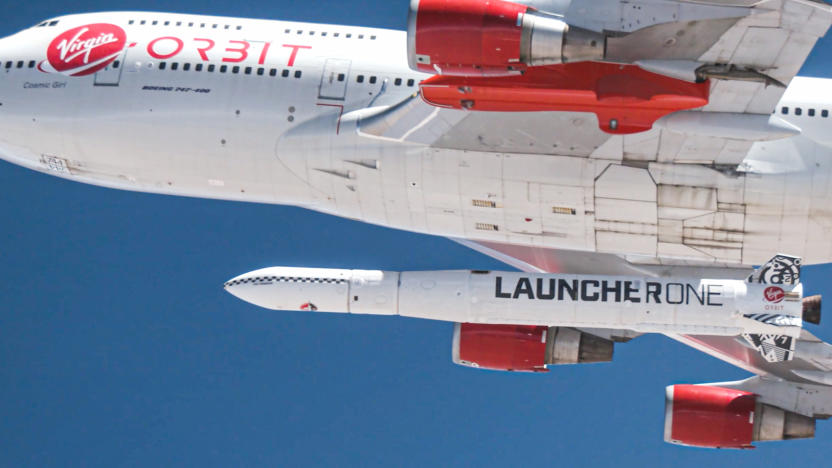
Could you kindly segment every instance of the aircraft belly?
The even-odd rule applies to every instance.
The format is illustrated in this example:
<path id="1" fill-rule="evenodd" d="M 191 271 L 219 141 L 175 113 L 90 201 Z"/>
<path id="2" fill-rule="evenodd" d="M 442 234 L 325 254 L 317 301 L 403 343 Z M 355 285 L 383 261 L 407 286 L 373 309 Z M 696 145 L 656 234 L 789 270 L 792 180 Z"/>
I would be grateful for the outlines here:
<path id="1" fill-rule="evenodd" d="M 392 141 L 369 142 L 349 132 L 327 138 L 287 136 L 279 143 L 280 161 L 295 170 L 306 173 L 311 187 L 323 197 L 332 197 L 333 205 L 331 213 L 391 227 L 472 240 L 621 254 L 636 260 L 662 259 L 702 263 L 759 264 L 774 250 L 790 251 L 812 263 L 832 261 L 832 244 L 814 227 L 830 225 L 828 173 L 824 165 L 817 171 L 774 175 L 726 171 L 703 165 L 645 162 L 636 164 L 585 157 L 500 153 L 436 148 Z"/>

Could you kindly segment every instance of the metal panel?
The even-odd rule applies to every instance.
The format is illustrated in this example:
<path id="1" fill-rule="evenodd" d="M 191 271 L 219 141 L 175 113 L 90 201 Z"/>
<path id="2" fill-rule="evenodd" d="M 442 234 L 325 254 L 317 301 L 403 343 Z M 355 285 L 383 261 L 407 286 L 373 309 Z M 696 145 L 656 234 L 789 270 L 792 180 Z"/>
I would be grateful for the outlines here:
<path id="1" fill-rule="evenodd" d="M 351 64 L 351 60 L 330 58 L 326 60 L 323 70 L 319 90 L 319 99 L 345 100 L 346 86 L 349 81 L 349 76 Z"/>
<path id="2" fill-rule="evenodd" d="M 103 69 L 95 73 L 94 78 L 94 86 L 117 86 L 119 85 L 122 72 L 125 67 L 126 54 L 129 49 L 125 49 L 116 59 L 116 60 L 108 65 Z"/>

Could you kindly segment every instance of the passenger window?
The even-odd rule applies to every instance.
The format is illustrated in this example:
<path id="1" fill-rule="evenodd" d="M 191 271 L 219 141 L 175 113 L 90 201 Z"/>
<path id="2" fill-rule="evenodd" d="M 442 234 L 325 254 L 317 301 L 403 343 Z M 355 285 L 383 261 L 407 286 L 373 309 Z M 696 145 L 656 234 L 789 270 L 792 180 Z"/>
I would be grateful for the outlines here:
<path id="1" fill-rule="evenodd" d="M 408 79 L 407 84 L 408 87 L 413 87 L 415 83 L 414 79 Z"/>
<path id="2" fill-rule="evenodd" d="M 273 77 L 276 76 L 277 72 L 277 70 L 273 68 L 271 70 L 270 68 L 269 76 Z"/>
<path id="3" fill-rule="evenodd" d="M 140 25 L 144 25 L 146 24 L 146 20 L 141 20 L 140 23 Z"/>
<path id="4" fill-rule="evenodd" d="M 288 77 L 289 75 L 290 74 L 288 69 L 284 69 L 282 72 L 281 76 L 284 77 Z"/>
<path id="5" fill-rule="evenodd" d="M 213 29 L 217 29 L 218 25 L 217 24 L 213 24 L 212 27 Z"/>
<path id="6" fill-rule="evenodd" d="M 236 74 L 239 73 L 240 69 L 240 67 L 238 66 L 233 66 L 232 71 L 232 73 Z"/>
<path id="7" fill-rule="evenodd" d="M 265 69 L 261 67 L 262 68 L 258 68 L 257 73 L 258 76 L 262 76 L 264 74 L 265 70 Z"/>
<path id="8" fill-rule="evenodd" d="M 167 66 L 166 62 L 160 62 L 158 66 L 158 69 L 161 70 L 165 70 L 166 66 Z"/>
<path id="9" fill-rule="evenodd" d="M 28 68 L 34 68 L 36 63 L 34 60 L 30 60 L 28 64 Z"/>
<path id="10" fill-rule="evenodd" d="M 299 70 L 298 70 L 294 72 L 294 77 L 297 78 L 301 78 L 302 72 Z"/>
<path id="11" fill-rule="evenodd" d="M 345 38 L 350 38 L 352 37 L 351 33 L 347 33 L 345 36 Z"/>
<path id="12" fill-rule="evenodd" d="M 156 24 L 157 26 L 158 21 L 154 20 L 151 24 L 155 26 Z"/>
<path id="13" fill-rule="evenodd" d="M 120 64 L 120 62 L 119 60 L 115 60 L 113 64 L 113 68 L 115 69 L 119 68 Z"/>
<path id="14" fill-rule="evenodd" d="M 345 74 L 341 73 L 337 75 L 337 81 L 342 82 L 345 80 Z"/>
<path id="15" fill-rule="evenodd" d="M 210 72 L 214 72 L 215 70 L 215 65 L 213 64 L 209 64 L 207 68 L 207 71 Z"/>
<path id="16" fill-rule="evenodd" d="M 376 36 L 375 35 L 371 35 L 370 38 L 370 40 L 375 40 L 376 38 Z"/>
<path id="17" fill-rule="evenodd" d="M 242 28 L 241 24 L 240 26 L 239 24 L 236 28 L 236 30 L 241 30 Z"/>
<path id="18" fill-rule="evenodd" d="M 284 32 L 286 34 L 288 34 L 292 31 L 289 29 L 285 29 Z"/>
<path id="19" fill-rule="evenodd" d="M 394 81 L 395 86 L 400 86 L 402 83 L 402 79 L 400 78 L 396 78 Z"/>
<path id="20" fill-rule="evenodd" d="M 375 84 L 377 80 L 377 77 L 375 76 L 371 76 L 369 79 L 369 83 L 371 84 Z"/>
<path id="21" fill-rule="evenodd" d="M 789 114 L 789 107 L 785 106 L 783 106 L 781 110 L 782 114 L 787 115 Z"/>
<path id="22" fill-rule="evenodd" d="M 359 34 L 358 37 L 358 39 L 363 39 L 364 37 L 364 35 L 363 34 Z"/>
<path id="23" fill-rule="evenodd" d="M 332 35 L 335 37 L 339 37 L 340 35 L 340 33 L 336 32 Z"/>
<path id="24" fill-rule="evenodd" d="M 168 26 L 170 25 L 170 21 L 165 21 L 164 24 L 164 26 Z"/>
<path id="25" fill-rule="evenodd" d="M 176 26 L 181 26 L 182 24 L 182 22 L 181 21 L 177 21 L 176 24 Z"/>
<path id="26" fill-rule="evenodd" d="M 13 64 L 13 62 L 9 61 L 7 62 L 6 63 L 6 67 L 4 68 L 8 69 L 12 68 Z"/>
<path id="27" fill-rule="evenodd" d="M 797 107 L 799 108 L 795 108 L 795 115 L 798 116 L 802 115 L 802 108 Z"/>
<path id="28" fill-rule="evenodd" d="M 220 69 L 220 73 L 226 73 L 227 69 L 227 65 L 221 65 L 219 71 Z"/>
<path id="29" fill-rule="evenodd" d="M 358 75 L 356 79 L 357 83 L 363 83 L 364 81 L 364 75 Z"/>
<path id="30" fill-rule="evenodd" d="M 828 117 L 829 113 L 829 111 L 827 110 L 822 110 L 821 115 L 821 117 L 826 118 Z"/>
<path id="31" fill-rule="evenodd" d="M 252 71 L 252 67 L 245 67 L 244 72 L 246 75 L 250 75 Z"/>
<path id="32" fill-rule="evenodd" d="M 813 117 L 815 116 L 815 109 L 808 109 L 808 116 Z"/>
<path id="33" fill-rule="evenodd" d="M 203 64 L 199 63 L 194 66 L 195 71 L 200 72 L 203 70 Z"/>
<path id="34" fill-rule="evenodd" d="M 49 26 L 54 26 L 58 24 L 58 20 L 54 20 L 49 23 Z"/>
<path id="35" fill-rule="evenodd" d="M 170 69 L 173 70 L 177 70 L 179 64 L 176 62 L 172 62 L 171 65 Z M 163 61 L 162 63 L 164 63 Z"/>
<path id="36" fill-rule="evenodd" d="M 193 27 L 194 25 L 194 23 L 193 22 L 189 22 L 188 25 L 188 27 Z"/>
<path id="37" fill-rule="evenodd" d="M 128 23 L 129 25 L 133 25 L 134 24 L 134 20 L 129 20 Z M 45 23 L 41 25 L 41 26 L 45 25 Z"/>
<path id="38" fill-rule="evenodd" d="M 183 66 L 183 71 L 189 71 L 190 69 L 190 63 L 184 63 Z"/>
<path id="39" fill-rule="evenodd" d="M 24 64 L 24 62 L 22 61 L 18 61 L 17 64 L 17 68 L 23 68 Z"/>
<path id="40" fill-rule="evenodd" d="M 327 36 L 327 32 L 323 32 L 322 31 L 321 36 L 325 36 L 323 37 Z"/>

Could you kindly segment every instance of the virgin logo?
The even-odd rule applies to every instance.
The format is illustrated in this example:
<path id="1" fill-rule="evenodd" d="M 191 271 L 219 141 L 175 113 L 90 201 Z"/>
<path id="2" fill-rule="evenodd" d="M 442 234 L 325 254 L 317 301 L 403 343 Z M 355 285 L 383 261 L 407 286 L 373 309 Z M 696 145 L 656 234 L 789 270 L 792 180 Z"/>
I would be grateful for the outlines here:
<path id="1" fill-rule="evenodd" d="M 785 297 L 785 293 L 783 289 L 779 287 L 775 286 L 769 286 L 764 291 L 764 297 L 766 301 L 774 303 L 778 303 L 782 301 Z"/>
<path id="2" fill-rule="evenodd" d="M 78 27 L 68 30 L 52 40 L 47 49 L 47 63 L 42 64 L 41 69 L 48 72 L 56 72 L 73 76 L 80 76 L 92 74 L 102 69 L 114 61 L 124 48 L 126 41 L 126 35 L 123 29 L 116 25 L 104 23 L 98 23 Z"/>

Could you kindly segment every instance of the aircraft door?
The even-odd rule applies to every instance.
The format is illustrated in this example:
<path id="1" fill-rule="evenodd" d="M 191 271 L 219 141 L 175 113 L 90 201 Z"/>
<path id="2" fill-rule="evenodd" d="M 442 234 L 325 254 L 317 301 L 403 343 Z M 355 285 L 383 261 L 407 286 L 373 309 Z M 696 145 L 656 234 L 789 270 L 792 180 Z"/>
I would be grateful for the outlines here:
<path id="1" fill-rule="evenodd" d="M 126 62 L 125 61 L 127 50 L 126 48 L 113 62 L 103 69 L 95 73 L 94 78 L 94 86 L 119 86 L 121 74 Z"/>
<path id="2" fill-rule="evenodd" d="M 319 91 L 319 99 L 345 100 L 346 86 L 349 79 L 349 74 L 351 65 L 351 61 L 346 59 L 337 59 L 331 58 L 326 60 L 323 70 Z"/>

